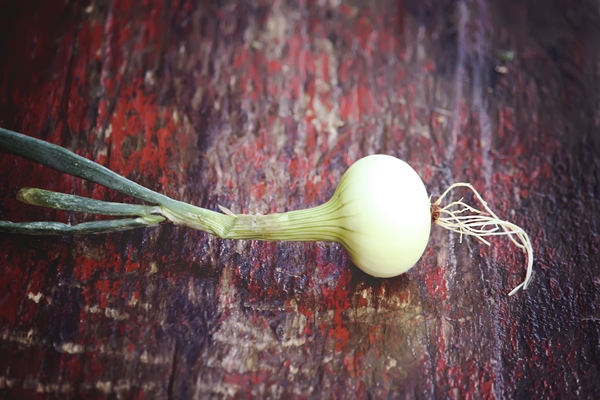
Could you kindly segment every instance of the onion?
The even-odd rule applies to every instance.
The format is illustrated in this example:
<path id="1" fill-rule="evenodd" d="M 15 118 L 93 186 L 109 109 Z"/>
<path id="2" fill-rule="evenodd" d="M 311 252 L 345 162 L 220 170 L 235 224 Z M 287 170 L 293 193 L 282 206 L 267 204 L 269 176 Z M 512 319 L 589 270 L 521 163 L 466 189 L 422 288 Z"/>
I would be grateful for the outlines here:
<path id="1" fill-rule="evenodd" d="M 156 226 L 168 220 L 175 224 L 208 232 L 224 239 L 251 239 L 273 241 L 321 241 L 338 242 L 345 248 L 354 264 L 369 275 L 385 278 L 400 275 L 414 266 L 422 255 L 428 242 L 432 223 L 460 234 L 473 236 L 485 244 L 491 244 L 483 237 L 507 235 L 527 255 L 527 271 L 525 280 L 511 291 L 510 296 L 529 284 L 532 275 L 533 251 L 528 235 L 517 225 L 499 218 L 470 183 L 454 183 L 434 203 L 430 202 L 425 186 L 416 172 L 404 161 L 388 155 L 372 155 L 360 159 L 346 171 L 331 199 L 318 207 L 278 214 L 260 215 L 237 215 L 219 205 L 220 213 L 181 202 L 150 190 L 61 147 L 0 128 L 0 149 L 19 155 L 66 173 L 93 181 L 150 203 L 155 206 L 140 206 L 118 203 L 111 203 L 37 189 L 23 189 L 17 197 L 26 203 L 65 210 L 99 214 L 136 216 L 136 218 L 90 222 L 72 226 L 55 222 L 35 222 L 15 223 L 0 220 L 0 231 L 34 234 L 76 234 L 103 233 L 135 228 Z M 452 190 L 461 187 L 471 190 L 483 209 L 479 210 L 460 199 L 442 206 L 443 201 Z"/>

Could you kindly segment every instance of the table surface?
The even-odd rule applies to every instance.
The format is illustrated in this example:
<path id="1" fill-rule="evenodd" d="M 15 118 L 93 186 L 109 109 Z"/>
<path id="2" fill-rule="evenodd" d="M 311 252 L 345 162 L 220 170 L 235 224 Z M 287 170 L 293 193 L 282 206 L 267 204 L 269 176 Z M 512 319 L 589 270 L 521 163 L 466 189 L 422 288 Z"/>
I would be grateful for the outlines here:
<path id="1" fill-rule="evenodd" d="M 0 234 L 0 398 L 210 398 L 597 398 L 600 394 L 600 61 L 598 8 L 590 1 L 445 0 L 440 2 L 396 1 L 220 2 L 137 2 L 132 0 L 13 2 L 0 13 L 0 126 L 66 147 L 158 192 L 217 211 L 218 203 L 238 212 L 257 213 L 280 212 L 318 205 L 328 199 L 345 169 L 363 155 L 386 152 L 411 163 L 434 198 L 453 182 L 471 182 L 499 215 L 521 226 L 530 234 L 535 252 L 534 277 L 528 289 L 510 297 L 506 294 L 524 278 L 524 256 L 505 238 L 495 238 L 489 247 L 434 226 L 426 252 L 414 268 L 395 279 L 374 279 L 357 270 L 339 244 L 220 240 L 202 232 L 171 226 L 94 236 L 52 237 Z M 126 196 L 2 152 L 0 162 L 0 220 L 55 220 L 77 224 L 94 216 L 48 210 L 19 203 L 14 197 L 21 187 L 38 187 L 106 200 L 133 202 Z"/>

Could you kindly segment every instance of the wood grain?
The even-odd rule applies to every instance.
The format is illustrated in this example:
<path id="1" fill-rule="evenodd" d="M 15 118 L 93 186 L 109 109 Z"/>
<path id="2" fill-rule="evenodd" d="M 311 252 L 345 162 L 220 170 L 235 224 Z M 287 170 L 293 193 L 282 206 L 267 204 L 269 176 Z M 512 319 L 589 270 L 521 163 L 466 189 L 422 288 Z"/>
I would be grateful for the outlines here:
<path id="1" fill-rule="evenodd" d="M 0 234 L 0 398 L 596 398 L 600 392 L 600 135 L 599 11 L 592 1 L 348 1 L 146 2 L 131 0 L 68 1 L 14 2 L 0 13 L 0 126 L 63 146 L 155 191 L 214 210 L 220 204 L 238 212 L 263 213 L 304 208 L 328 200 L 344 170 L 361 156 L 381 152 L 402 158 L 415 168 L 434 197 L 455 181 L 471 182 L 499 215 L 524 227 L 531 236 L 536 256 L 531 287 L 511 298 L 506 294 L 524 278 L 524 258 L 507 239 L 494 240 L 489 248 L 434 227 L 427 251 L 415 268 L 395 279 L 373 279 L 357 270 L 339 245 L 319 243 L 273 243 L 221 240 L 200 232 L 170 226 L 93 236 L 55 237 Z M 8 154 L 0 154 L 0 220 L 82 222 L 92 216 L 33 207 L 15 200 L 20 187 L 37 187 L 109 201 L 134 202 L 123 195 Z"/>

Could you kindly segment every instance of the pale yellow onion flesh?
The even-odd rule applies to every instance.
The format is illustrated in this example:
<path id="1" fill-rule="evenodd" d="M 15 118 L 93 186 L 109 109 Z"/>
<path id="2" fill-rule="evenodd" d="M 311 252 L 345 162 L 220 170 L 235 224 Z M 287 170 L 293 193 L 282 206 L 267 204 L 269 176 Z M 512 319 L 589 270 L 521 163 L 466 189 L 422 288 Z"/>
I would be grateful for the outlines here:
<path id="1" fill-rule="evenodd" d="M 431 226 L 430 204 L 426 189 L 421 179 L 411 166 L 399 159 L 391 156 L 378 154 L 365 157 L 353 164 L 345 173 L 331 201 L 338 201 L 342 207 L 338 211 L 340 218 L 339 223 L 342 228 L 348 230 L 343 234 L 347 242 L 342 244 L 347 249 L 354 264 L 369 275 L 385 278 L 400 275 L 413 267 L 423 254 L 429 239 Z"/>

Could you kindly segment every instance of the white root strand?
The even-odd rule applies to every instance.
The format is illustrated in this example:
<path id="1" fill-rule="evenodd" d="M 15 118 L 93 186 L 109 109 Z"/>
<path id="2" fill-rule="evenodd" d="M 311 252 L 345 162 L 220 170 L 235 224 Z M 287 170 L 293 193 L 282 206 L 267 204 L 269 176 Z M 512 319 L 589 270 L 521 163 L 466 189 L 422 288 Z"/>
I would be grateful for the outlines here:
<path id="1" fill-rule="evenodd" d="M 459 182 L 452 185 L 433 203 L 433 211 L 440 214 L 435 217 L 435 222 L 439 225 L 454 232 L 459 233 L 461 243 L 463 235 L 473 236 L 486 245 L 491 245 L 484 237 L 501 235 L 506 236 L 519 248 L 523 250 L 527 258 L 527 269 L 525 279 L 509 293 L 510 297 L 520 289 L 526 289 L 532 277 L 533 258 L 533 250 L 529 236 L 522 228 L 510 222 L 501 219 L 492 211 L 479 193 L 471 184 Z M 443 207 L 439 206 L 450 191 L 458 187 L 464 187 L 470 189 L 483 207 L 483 211 L 464 203 L 464 198 L 450 203 Z"/>

